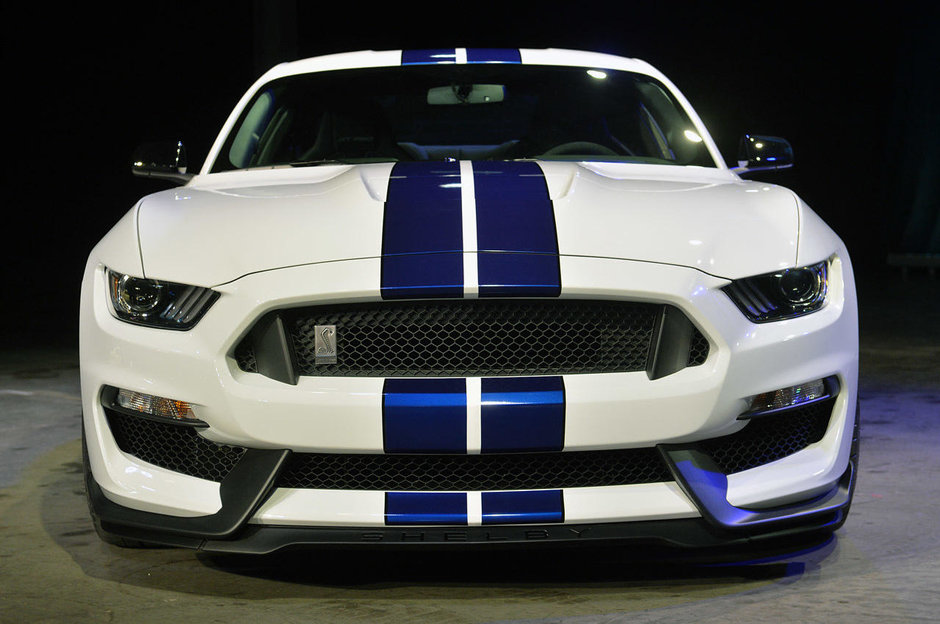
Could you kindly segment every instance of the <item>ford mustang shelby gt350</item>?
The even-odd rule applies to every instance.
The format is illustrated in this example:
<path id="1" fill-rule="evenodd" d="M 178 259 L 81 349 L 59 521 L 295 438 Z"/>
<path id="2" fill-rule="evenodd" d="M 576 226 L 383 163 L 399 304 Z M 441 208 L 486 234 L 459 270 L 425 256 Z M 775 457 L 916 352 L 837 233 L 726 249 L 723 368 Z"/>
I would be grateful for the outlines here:
<path id="1" fill-rule="evenodd" d="M 745 136 L 738 168 L 728 169 L 700 119 L 670 81 L 642 60 L 558 50 L 449 49 L 338 54 L 283 64 L 264 74 L 235 107 L 198 174 L 186 174 L 182 143 L 143 146 L 133 171 L 183 183 L 141 199 L 91 252 L 83 278 L 80 339 L 86 485 L 93 520 L 103 539 L 126 545 L 157 543 L 224 552 L 263 553 L 310 544 L 655 540 L 678 546 L 715 546 L 840 527 L 851 503 L 857 454 L 857 315 L 851 264 L 842 241 L 789 189 L 741 178 L 746 171 L 790 166 L 793 152 L 782 138 Z"/>

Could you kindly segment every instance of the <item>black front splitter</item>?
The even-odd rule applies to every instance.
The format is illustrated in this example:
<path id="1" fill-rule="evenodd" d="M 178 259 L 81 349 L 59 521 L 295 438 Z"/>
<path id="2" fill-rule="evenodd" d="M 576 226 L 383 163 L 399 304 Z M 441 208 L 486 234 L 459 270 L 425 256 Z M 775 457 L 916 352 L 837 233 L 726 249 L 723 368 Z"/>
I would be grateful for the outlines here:
<path id="1" fill-rule="evenodd" d="M 756 545 L 768 541 L 834 529 L 842 520 L 841 514 L 835 513 L 826 518 L 819 518 L 813 522 L 752 535 L 716 531 L 700 518 L 671 520 L 574 525 L 543 525 L 433 528 L 429 527 L 363 528 L 333 527 L 295 527 L 248 525 L 236 540 L 208 540 L 199 545 L 200 550 L 213 553 L 268 554 L 287 548 L 323 547 L 366 548 L 448 549 L 465 547 L 480 548 L 521 547 L 542 545 L 573 546 L 597 546 L 610 543 L 638 543 L 677 549 L 706 549 Z"/>
<path id="2" fill-rule="evenodd" d="M 222 508 L 214 515 L 186 518 L 130 509 L 108 500 L 88 469 L 85 478 L 91 512 L 102 529 L 112 535 L 138 541 L 222 553 L 267 554 L 286 548 L 311 546 L 452 547 L 471 545 L 577 544 L 631 541 L 681 548 L 702 548 L 739 546 L 806 533 L 835 530 L 843 523 L 850 504 L 855 477 L 854 463 L 850 461 L 846 472 L 830 492 L 805 502 L 765 511 L 750 511 L 733 507 L 725 499 L 727 481 L 704 455 L 688 447 L 660 447 L 680 485 L 702 514 L 701 518 L 589 524 L 567 524 L 424 527 L 303 527 L 248 524 L 251 517 L 273 490 L 276 479 L 290 453 L 286 450 L 250 450 L 220 485 Z"/>

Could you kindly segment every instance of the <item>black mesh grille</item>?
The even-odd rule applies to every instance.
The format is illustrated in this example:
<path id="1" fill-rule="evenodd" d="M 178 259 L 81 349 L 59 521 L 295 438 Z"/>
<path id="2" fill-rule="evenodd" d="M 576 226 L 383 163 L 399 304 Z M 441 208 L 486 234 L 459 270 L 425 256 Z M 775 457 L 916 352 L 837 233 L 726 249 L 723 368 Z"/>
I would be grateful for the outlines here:
<path id="1" fill-rule="evenodd" d="M 627 371 L 645 370 L 654 322 L 661 307 L 653 305 L 571 301 L 444 301 L 321 308 L 288 315 L 288 323 L 300 375 L 428 376 L 523 375 Z M 337 325 L 338 364 L 313 365 L 313 325 Z"/>
<path id="2" fill-rule="evenodd" d="M 570 487 L 584 487 L 671 481 L 670 473 L 655 448 L 611 451 L 483 455 L 350 455 L 298 454 L 292 457 L 278 482 L 278 487 L 325 489 L 435 491 L 540 489 Z"/>
<path id="3" fill-rule="evenodd" d="M 701 365 L 706 361 L 709 353 L 709 344 L 707 338 L 697 330 L 693 329 L 688 362 L 689 367 Z"/>
<path id="4" fill-rule="evenodd" d="M 278 487 L 317 489 L 438 491 L 538 489 L 613 485 L 672 481 L 671 476 L 655 448 L 554 453 L 465 455 L 293 454 L 278 481 Z M 245 452 L 244 448 L 213 443 L 201 437 L 194 428 L 168 424 L 106 410 L 111 429 L 121 450 L 154 465 L 204 479 L 221 481 Z M 768 463 L 792 454 L 821 439 L 827 430 L 834 399 L 795 410 L 751 421 L 739 433 L 700 442 L 702 449 L 714 458 L 722 472 L 730 474 Z"/>
<path id="5" fill-rule="evenodd" d="M 106 413 L 111 431 L 119 447 L 122 451 L 149 463 L 176 472 L 217 482 L 225 477 L 245 452 L 244 448 L 214 443 L 203 438 L 191 427 L 158 422 L 140 417 L 127 415 L 108 409 Z"/>
<path id="6" fill-rule="evenodd" d="M 647 366 L 654 326 L 664 306 L 647 303 L 567 300 L 466 300 L 458 301 L 383 302 L 286 310 L 281 312 L 294 354 L 297 374 L 304 376 L 488 376 L 568 374 L 643 371 Z M 337 329 L 337 364 L 315 363 L 314 332 L 315 325 L 335 325 Z M 259 372 L 250 337 L 236 347 L 235 358 L 242 371 Z M 688 364 L 701 364 L 708 355 L 708 341 L 695 329 Z"/>
<path id="7" fill-rule="evenodd" d="M 832 399 L 779 414 L 753 419 L 744 429 L 734 434 L 702 442 L 702 449 L 711 456 L 725 474 L 736 473 L 786 457 L 822 439 L 827 429 L 834 403 Z"/>
<path id="8" fill-rule="evenodd" d="M 249 372 L 258 372 L 258 369 L 254 349 L 245 343 L 235 350 L 235 358 L 240 369 Z"/>

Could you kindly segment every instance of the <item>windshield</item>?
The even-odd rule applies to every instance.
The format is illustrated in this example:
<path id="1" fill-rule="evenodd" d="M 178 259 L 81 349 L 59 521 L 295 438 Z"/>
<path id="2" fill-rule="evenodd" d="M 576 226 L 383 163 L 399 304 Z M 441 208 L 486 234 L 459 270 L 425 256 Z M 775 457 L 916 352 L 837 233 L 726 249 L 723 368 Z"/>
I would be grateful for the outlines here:
<path id="1" fill-rule="evenodd" d="M 526 66 L 515 64 L 471 64 L 390 67 L 313 73 L 278 79 L 263 87 L 244 110 L 213 165 L 212 172 L 255 167 L 427 160 L 537 159 L 636 162 L 715 167 L 715 163 L 687 115 L 662 84 L 650 77 L 627 72 L 564 67 Z"/>

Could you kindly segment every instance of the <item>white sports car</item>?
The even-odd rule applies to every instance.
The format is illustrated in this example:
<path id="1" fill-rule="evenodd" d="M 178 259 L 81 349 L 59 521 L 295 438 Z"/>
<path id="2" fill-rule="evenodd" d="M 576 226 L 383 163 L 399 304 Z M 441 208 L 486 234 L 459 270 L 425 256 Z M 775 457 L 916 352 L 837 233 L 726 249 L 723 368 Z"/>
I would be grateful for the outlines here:
<path id="1" fill-rule="evenodd" d="M 568 50 L 456 49 L 339 54 L 282 64 L 265 73 L 235 107 L 198 174 L 186 174 L 181 143 L 145 146 L 134 161 L 134 173 L 176 180 L 183 185 L 142 198 L 90 253 L 83 279 L 80 338 L 87 493 L 96 529 L 105 540 L 129 546 L 156 543 L 223 552 L 263 553 L 312 544 L 653 540 L 679 546 L 717 546 L 842 526 L 851 501 L 857 460 L 857 312 L 851 262 L 842 241 L 792 191 L 738 175 L 792 164 L 792 151 L 782 138 L 745 136 L 738 168 L 727 169 L 703 123 L 669 80 L 643 61 Z"/>

